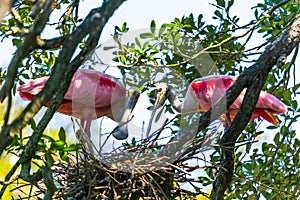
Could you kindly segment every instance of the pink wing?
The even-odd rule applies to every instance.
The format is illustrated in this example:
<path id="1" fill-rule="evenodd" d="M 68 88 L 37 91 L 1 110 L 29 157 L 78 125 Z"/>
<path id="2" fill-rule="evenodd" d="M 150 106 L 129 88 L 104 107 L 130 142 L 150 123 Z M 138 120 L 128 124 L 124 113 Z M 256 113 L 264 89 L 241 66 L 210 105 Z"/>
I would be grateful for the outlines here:
<path id="1" fill-rule="evenodd" d="M 232 76 L 215 75 L 209 76 L 198 79 L 192 82 L 190 86 L 190 91 L 198 100 L 200 111 L 205 112 L 209 110 L 212 106 L 216 104 L 234 82 L 235 82 L 236 78 Z M 261 91 L 260 95 L 253 114 L 251 119 L 258 118 L 263 118 L 277 126 L 278 121 L 274 114 L 279 114 L 287 112 L 287 106 L 274 96 L 268 93 Z M 241 105 L 246 92 L 245 88 L 235 101 L 230 107 L 228 111 L 231 119 L 235 117 Z"/>
<path id="2" fill-rule="evenodd" d="M 92 113 L 94 119 L 106 115 L 112 118 L 111 109 L 111 104 L 121 101 L 125 101 L 126 96 L 126 92 L 124 87 L 117 79 L 113 77 L 94 70 L 80 69 L 76 71 L 73 77 L 69 88 L 67 92 L 64 97 L 63 101 L 57 111 L 65 114 L 77 117 L 81 119 L 85 119 L 89 118 Z M 30 100 L 41 91 L 49 77 L 44 77 L 29 81 L 27 84 L 21 85 L 18 89 L 20 95 L 23 99 Z M 45 106 L 49 106 L 47 102 Z"/>
<path id="3" fill-rule="evenodd" d="M 118 100 L 126 95 L 125 87 L 115 78 L 106 74 L 104 74 L 94 70 L 79 69 L 74 75 L 72 81 L 68 90 L 64 98 L 73 102 L 87 105 L 89 102 L 96 105 L 94 107 L 102 107 L 111 105 L 111 103 Z"/>
<path id="4" fill-rule="evenodd" d="M 27 83 L 20 86 L 18 89 L 20 97 L 26 100 L 32 100 L 34 96 L 38 94 L 42 89 L 49 78 L 49 76 L 45 76 L 45 77 L 40 78 L 32 80 L 31 80 Z"/>
<path id="5" fill-rule="evenodd" d="M 231 76 L 211 75 L 213 76 L 209 76 L 194 80 L 191 84 L 190 86 L 190 90 L 193 95 L 198 99 L 199 103 L 200 111 L 204 112 L 208 111 L 211 107 L 211 106 L 215 105 L 226 92 L 227 90 L 234 82 L 236 80 L 235 77 Z"/>
<path id="6" fill-rule="evenodd" d="M 73 77 L 72 81 L 68 90 L 65 96 L 65 100 L 70 100 L 72 103 L 72 108 L 73 116 L 76 116 L 80 118 L 87 118 L 86 113 L 91 113 L 95 108 L 95 115 L 92 119 L 98 118 L 105 115 L 113 119 L 111 111 L 111 105 L 120 102 L 125 102 L 126 92 L 124 86 L 115 78 L 106 74 L 104 74 L 94 70 L 79 69 Z"/>

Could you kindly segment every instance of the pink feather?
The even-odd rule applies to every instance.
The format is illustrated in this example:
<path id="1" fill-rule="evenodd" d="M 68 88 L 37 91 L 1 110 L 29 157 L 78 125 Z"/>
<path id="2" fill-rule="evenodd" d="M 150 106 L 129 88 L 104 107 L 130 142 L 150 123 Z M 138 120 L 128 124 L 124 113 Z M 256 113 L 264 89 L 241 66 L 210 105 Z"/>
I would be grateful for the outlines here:
<path id="1" fill-rule="evenodd" d="M 206 77 L 194 80 L 191 84 L 189 89 L 191 94 L 195 98 L 197 102 L 199 107 L 199 111 L 205 112 L 209 110 L 212 106 L 216 104 L 229 88 L 235 81 L 236 77 L 231 76 L 219 75 L 215 75 Z M 259 98 L 251 118 L 252 120 L 256 118 L 262 118 L 268 121 L 278 127 L 278 119 L 273 114 L 281 114 L 287 112 L 287 106 L 277 98 L 271 94 L 261 91 Z M 244 89 L 242 92 L 230 107 L 227 111 L 229 115 L 231 120 L 236 116 L 241 105 L 246 92 Z M 228 127 L 228 123 L 223 115 L 220 119 L 221 119 L 227 128 Z"/>

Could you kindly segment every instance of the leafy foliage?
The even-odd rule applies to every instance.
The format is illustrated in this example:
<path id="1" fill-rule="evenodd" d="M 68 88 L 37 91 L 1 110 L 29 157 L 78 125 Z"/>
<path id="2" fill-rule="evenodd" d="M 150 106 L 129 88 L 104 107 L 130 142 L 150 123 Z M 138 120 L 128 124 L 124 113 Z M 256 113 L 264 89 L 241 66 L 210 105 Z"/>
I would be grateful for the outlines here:
<path id="1" fill-rule="evenodd" d="M 114 60 L 127 67 L 124 71 L 125 76 L 132 71 L 132 68 L 140 68 L 146 65 L 153 65 L 153 70 L 144 72 L 146 74 L 154 74 L 160 71 L 160 67 L 169 67 L 190 82 L 196 78 L 206 75 L 199 67 L 203 62 L 200 51 L 205 50 L 210 56 L 219 73 L 235 75 L 241 73 L 243 69 L 241 61 L 254 55 L 256 50 L 265 46 L 270 42 L 274 41 L 299 12 L 299 5 L 294 1 L 281 5 L 274 1 L 268 1 L 253 8 L 256 21 L 252 21 L 246 26 L 238 26 L 239 17 L 230 15 L 230 8 L 234 1 L 217 1 L 216 9 L 213 18 L 219 21 L 220 25 L 207 25 L 202 20 L 201 13 L 195 21 L 193 14 L 186 17 L 177 18 L 171 23 L 164 23 L 158 30 L 153 20 L 150 26 L 150 32 L 143 33 L 136 37 L 134 42 L 130 44 L 122 44 L 121 39 L 123 34 L 129 30 L 116 32 L 114 38 L 119 43 L 119 49 Z M 299 141 L 296 137 L 296 132 L 291 126 L 298 116 L 294 116 L 299 110 L 295 94 L 299 87 L 296 83 L 290 87 L 290 76 L 295 69 L 295 62 L 298 52 L 297 49 L 291 61 L 279 68 L 274 68 L 268 78 L 265 89 L 275 95 L 288 105 L 293 112 L 292 116 L 286 116 L 283 120 L 281 129 L 275 134 L 276 128 L 271 126 L 269 131 L 257 131 L 257 123 L 250 123 L 237 142 L 242 144 L 236 156 L 236 172 L 232 186 L 228 191 L 227 198 L 232 199 L 256 199 L 263 196 L 267 199 L 274 199 L 278 197 L 295 198 L 299 196 L 299 160 Z M 253 31 L 264 34 L 267 42 L 257 47 L 250 49 L 245 49 Z M 199 177 L 203 186 L 212 185 L 217 168 L 207 167 L 204 171 L 208 174 Z M 266 140 L 259 149 L 255 144 L 256 138 L 260 138 L 264 134 L 275 135 L 273 142 Z M 207 162 L 218 163 L 221 149 L 216 148 Z M 233 37 L 233 33 L 240 29 L 245 29 L 247 34 Z M 179 91 L 181 87 L 177 85 L 176 77 L 168 78 L 169 84 L 176 83 L 175 86 Z M 239 37 L 244 37 L 249 33 L 249 37 L 243 45 L 239 41 Z M 178 117 L 173 125 L 180 124 Z M 145 74 L 133 73 L 137 76 Z M 196 192 L 198 187 L 194 186 Z M 172 113 L 170 109 L 166 110 Z"/>
<path id="2" fill-rule="evenodd" d="M 285 28 L 292 22 L 299 13 L 300 7 L 298 1 L 288 1 L 266 0 L 253 8 L 253 15 L 246 25 L 239 25 L 239 16 L 232 16 L 231 10 L 234 5 L 234 0 L 217 0 L 212 5 L 215 9 L 212 17 L 215 23 L 207 25 L 202 14 L 179 17 L 158 27 L 155 20 L 151 20 L 149 31 L 141 33 L 127 43 L 122 41 L 123 35 L 131 33 L 127 23 L 115 27 L 113 38 L 118 47 L 104 46 L 103 50 L 113 50 L 114 61 L 118 63 L 120 70 L 130 87 L 138 87 L 141 92 L 147 92 L 153 105 L 155 100 L 155 83 L 162 81 L 172 84 L 183 98 L 185 94 L 184 88 L 194 79 L 215 73 L 237 75 L 243 72 L 249 64 L 253 64 L 266 46 L 277 39 Z M 42 185 L 52 192 L 54 183 L 61 187 L 56 197 L 63 196 L 63 192 L 76 186 L 78 193 L 98 197 L 101 189 L 101 199 L 106 195 L 113 198 L 118 190 L 128 198 L 146 195 L 158 198 L 159 195 L 168 194 L 173 198 L 194 199 L 208 196 L 208 186 L 212 185 L 219 168 L 221 150 L 217 136 L 224 134 L 215 123 L 196 135 L 191 145 L 185 149 L 181 157 L 167 170 L 146 174 L 140 177 L 133 173 L 118 173 L 100 165 L 92 158 L 84 163 L 73 163 L 74 153 L 78 153 L 82 146 L 78 144 L 69 144 L 65 129 L 56 130 L 51 135 L 44 133 L 38 137 L 34 134 L 38 128 L 33 119 L 28 124 L 30 128 L 21 128 L 6 149 L 7 155 L 18 155 L 19 161 L 1 176 L 1 196 L 6 195 L 7 187 L 20 183 L 12 178 L 13 174 L 18 173 L 17 179 L 22 181 L 21 187 L 29 185 L 39 190 Z M 270 126 L 266 129 L 257 121 L 249 123 L 236 143 L 235 172 L 232 182 L 226 193 L 227 199 L 257 199 L 263 197 L 267 199 L 294 199 L 300 196 L 300 160 L 300 141 L 297 137 L 297 127 L 294 126 L 298 119 L 300 110 L 297 99 L 300 85 L 296 83 L 295 69 L 298 52 L 297 47 L 291 59 L 282 66 L 273 68 L 263 89 L 273 94 L 283 101 L 289 108 L 288 114 L 280 117 L 280 128 Z M 52 74 L 54 65 L 58 63 L 57 56 L 65 45 L 64 40 L 75 32 L 83 22 L 78 13 L 79 0 L 64 0 L 56 2 L 52 12 L 61 15 L 55 22 L 50 21 L 45 25 L 57 35 L 47 40 L 45 35 L 39 34 L 31 40 L 38 41 L 38 47 L 26 54 L 18 65 L 17 74 L 14 83 L 22 84 L 25 80 Z M 6 17 L 0 27 L 2 39 L 10 39 L 16 48 L 21 48 L 25 39 L 37 26 L 42 18 L 43 11 L 35 12 L 38 7 L 35 1 L 20 0 L 13 5 L 11 14 Z M 129 142 L 123 144 L 124 152 L 146 152 L 153 155 L 164 146 L 155 142 L 145 151 L 145 141 L 138 141 L 134 138 Z M 184 122 L 198 119 L 198 117 L 175 117 L 169 125 L 172 129 L 171 137 L 179 133 L 179 128 Z M 51 167 L 57 173 L 69 169 L 72 173 L 70 180 L 62 181 L 60 185 L 58 177 L 54 182 Z M 265 39 L 265 43 L 249 49 L 248 46 L 254 34 L 258 34 Z M 26 197 L 42 198 L 47 196 L 43 189 L 32 195 L 32 189 L 24 191 Z M 208 155 L 202 155 L 205 150 L 205 139 L 212 131 L 214 136 L 209 142 L 213 143 Z M 78 51 L 85 53 L 89 38 L 85 37 L 76 44 Z M 0 69 L 0 84 L 8 78 L 6 70 Z M 170 105 L 166 104 L 161 112 L 176 113 Z M 11 113 L 10 106 L 0 106 L 3 113 Z M 194 173 L 197 177 L 189 178 L 189 173 Z M 39 142 L 35 145 L 30 144 L 33 139 Z M 3 124 L 7 124 L 8 119 L 2 118 Z M 94 167 L 85 171 L 85 166 Z M 15 95 L 16 87 L 10 92 Z M 82 179 L 87 185 L 79 184 Z M 43 46 L 50 43 L 54 40 L 55 44 Z M 90 182 L 93 178 L 101 181 Z M 182 184 L 189 185 L 186 190 Z M 19 166 L 22 171 L 15 171 Z"/>

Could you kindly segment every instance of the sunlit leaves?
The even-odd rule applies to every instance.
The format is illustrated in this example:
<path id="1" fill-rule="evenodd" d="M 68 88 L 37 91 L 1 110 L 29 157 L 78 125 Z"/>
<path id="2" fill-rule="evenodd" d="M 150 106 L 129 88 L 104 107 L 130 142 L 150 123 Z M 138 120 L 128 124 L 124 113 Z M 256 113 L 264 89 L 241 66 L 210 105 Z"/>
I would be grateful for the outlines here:
<path id="1" fill-rule="evenodd" d="M 218 43 L 232 36 L 224 30 L 229 28 L 230 22 L 226 19 L 223 28 L 210 25 L 205 26 L 202 14 L 199 15 L 196 21 L 191 13 L 188 17 L 176 18 L 170 23 L 164 23 L 161 27 L 156 30 L 156 24 L 154 20 L 150 23 L 150 31 L 142 33 L 134 39 L 135 43 L 126 43 L 122 44 L 121 39 L 122 35 L 127 31 L 123 23 L 122 27 L 116 27 L 114 38 L 117 42 L 119 46 L 119 50 L 114 52 L 117 57 L 114 60 L 119 62 L 126 66 L 136 66 L 151 65 L 155 66 L 159 65 L 166 66 L 170 66 L 184 76 L 189 80 L 193 80 L 195 77 L 199 77 L 197 70 L 193 66 L 198 64 L 193 57 L 197 55 L 202 49 Z M 210 55 L 220 69 L 221 73 L 234 70 L 235 61 L 239 61 L 239 57 L 243 54 L 231 53 L 242 51 L 243 47 L 237 41 L 230 41 L 218 48 L 212 48 L 207 51 L 216 51 L 216 53 Z M 218 34 L 219 30 L 223 34 Z M 226 58 L 231 57 L 231 59 L 223 59 Z M 193 73 L 194 77 L 190 77 Z"/>
<path id="2" fill-rule="evenodd" d="M 80 149 L 82 145 L 78 144 L 75 144 L 67 145 L 66 138 L 66 134 L 64 129 L 62 128 L 61 127 L 58 133 L 58 139 L 54 139 L 54 138 L 48 135 L 43 134 L 42 138 L 39 143 L 39 151 L 41 152 L 45 152 L 45 158 L 47 162 L 50 166 L 54 164 L 56 154 L 58 154 L 59 155 L 61 160 L 68 162 L 69 158 L 68 156 L 68 152 L 76 151 Z"/>
<path id="3" fill-rule="evenodd" d="M 123 42 L 121 37 L 130 31 L 126 22 L 115 28 L 115 33 L 113 37 L 117 47 L 104 47 L 104 50 L 114 50 L 114 61 L 118 62 L 128 85 L 139 87 L 140 91 L 147 92 L 150 98 L 150 103 L 154 102 L 155 91 L 154 82 L 164 80 L 175 86 L 177 91 L 181 91 L 185 89 L 180 83 L 187 84 L 193 80 L 207 74 L 199 73 L 199 67 L 203 62 L 200 53 L 204 48 L 220 74 L 238 75 L 247 67 L 241 66 L 241 59 L 252 62 L 246 55 L 247 51 L 244 44 L 234 38 L 240 31 L 244 31 L 256 24 L 253 32 L 263 33 L 267 39 L 271 41 L 276 38 L 295 16 L 299 11 L 299 5 L 295 1 L 291 1 L 269 13 L 270 9 L 281 1 L 267 0 L 263 3 L 257 5 L 253 10 L 253 22 L 249 20 L 249 24 L 238 24 L 239 16 L 232 16 L 231 9 L 235 0 L 216 0 L 213 5 L 216 9 L 211 16 L 216 23 L 209 24 L 205 22 L 202 14 L 195 16 L 191 14 L 183 17 L 179 16 L 172 21 L 164 23 L 160 28 L 153 19 L 150 23 L 149 31 L 137 34 L 130 42 Z M 280 197 L 294 199 L 299 193 L 299 151 L 300 141 L 296 138 L 296 132 L 288 123 L 298 120 L 296 113 L 300 111 L 298 103 L 294 98 L 299 92 L 299 84 L 290 84 L 290 74 L 285 72 L 291 71 L 293 64 L 287 64 L 274 68 L 270 74 L 264 89 L 276 96 L 289 106 L 289 111 L 296 115 L 288 116 L 280 116 L 280 129 L 274 126 L 266 127 L 271 133 L 258 129 L 259 121 L 250 123 L 238 140 L 237 145 L 238 150 L 235 159 L 235 165 L 236 169 L 232 186 L 228 192 L 228 199 L 258 199 L 262 197 L 269 199 Z M 66 131 L 62 128 L 53 135 L 44 133 L 38 145 L 35 159 L 44 162 L 51 167 L 58 158 L 67 162 L 69 152 L 76 151 L 82 146 L 75 144 L 68 145 Z M 19 83 L 27 79 L 49 75 L 56 60 L 56 49 L 49 50 L 35 50 L 19 65 Z M 3 36 L 10 35 L 14 46 L 18 47 L 23 40 L 17 34 L 26 34 L 35 22 L 28 15 L 35 1 L 20 1 L 14 7 L 21 17 L 20 22 L 13 16 L 7 17 L 1 27 Z M 74 31 L 81 22 L 73 8 L 77 8 L 74 1 L 63 0 L 56 5 L 56 9 L 64 9 L 63 4 L 68 4 L 67 11 L 63 11 L 59 20 L 50 25 L 58 31 L 61 36 L 66 35 Z M 220 147 L 216 145 L 213 153 L 208 156 L 212 165 L 205 168 L 206 175 L 197 177 L 203 186 L 211 185 L 219 169 L 220 155 Z M 21 131 L 12 143 L 8 152 L 21 152 L 30 138 Z M 157 119 L 162 112 L 175 113 L 169 103 L 157 114 Z M 172 126 L 179 127 L 186 119 L 178 117 L 173 122 Z M 260 146 L 256 146 L 257 142 L 265 137 L 271 138 Z M 32 132 L 38 128 L 33 119 L 29 125 Z M 133 138 L 129 146 L 136 147 L 137 141 Z M 167 68 L 177 73 L 166 73 L 163 68 Z M 253 55 L 257 49 L 263 49 L 264 43 L 258 48 L 254 48 Z M 78 47 L 85 48 L 84 40 Z M 172 134 L 177 134 L 178 130 L 172 130 Z M 165 74 L 161 79 L 157 79 L 161 74 Z M 1 82 L 4 75 L 1 70 Z M 183 82 L 179 77 L 184 78 Z"/>
<path id="4" fill-rule="evenodd" d="M 234 184 L 231 189 L 233 190 L 228 196 L 229 199 L 239 198 L 249 198 L 250 194 L 255 198 L 263 197 L 268 199 L 280 196 L 281 199 L 297 198 L 299 190 L 300 189 L 298 177 L 300 176 L 300 172 L 299 153 L 300 155 L 299 140 L 295 136 L 295 131 L 286 126 L 283 125 L 277 133 L 274 133 L 274 139 L 270 142 L 264 142 L 260 148 L 254 148 L 251 157 L 245 161 L 241 161 L 242 154 L 237 154 L 238 167 L 239 165 L 243 168 L 236 168 L 236 176 L 234 179 Z M 241 187 L 242 185 L 246 187 Z"/>
<path id="5" fill-rule="evenodd" d="M 291 1 L 286 3 L 282 6 L 278 8 L 272 13 L 269 14 L 268 12 L 272 7 L 277 5 L 280 2 L 272 0 L 271 1 L 267 0 L 265 0 L 265 3 L 261 3 L 256 6 L 256 8 L 261 11 L 262 15 L 259 15 L 257 9 L 255 14 L 255 15 L 258 20 L 260 20 L 260 25 L 261 23 L 260 29 L 257 31 L 260 33 L 264 33 L 266 38 L 271 39 L 275 36 L 281 33 L 281 32 L 292 19 L 296 16 L 299 11 L 299 3 L 296 1 Z"/>

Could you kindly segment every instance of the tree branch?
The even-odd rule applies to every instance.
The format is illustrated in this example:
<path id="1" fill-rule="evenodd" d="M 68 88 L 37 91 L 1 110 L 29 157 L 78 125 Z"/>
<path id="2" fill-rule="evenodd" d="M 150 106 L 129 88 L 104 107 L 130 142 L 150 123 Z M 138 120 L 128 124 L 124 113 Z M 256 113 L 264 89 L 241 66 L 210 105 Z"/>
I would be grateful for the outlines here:
<path id="1" fill-rule="evenodd" d="M 224 134 L 221 140 L 221 146 L 222 150 L 220 171 L 218 173 L 214 182 L 211 194 L 210 199 L 223 199 L 225 191 L 230 184 L 233 175 L 234 167 L 234 149 L 235 143 L 238 138 L 250 119 L 254 108 L 261 90 L 267 78 L 268 74 L 274 65 L 280 66 L 286 61 L 286 56 L 290 54 L 296 46 L 298 46 L 300 38 L 300 15 L 298 15 L 290 26 L 285 29 L 281 36 L 275 42 L 268 45 L 263 53 L 255 64 L 243 72 L 234 84 L 228 91 L 226 94 L 230 99 L 235 93 L 239 94 L 241 91 L 238 85 L 245 81 L 248 88 L 243 102 L 239 112 L 233 121 L 229 129 Z M 228 103 L 229 107 L 232 103 Z"/>
<path id="2" fill-rule="evenodd" d="M 56 189 L 53 180 L 51 170 L 46 166 L 41 167 L 36 173 L 30 175 L 31 161 L 34 155 L 39 141 L 44 131 L 55 112 L 61 103 L 66 92 L 67 91 L 73 75 L 79 67 L 91 53 L 97 45 L 103 28 L 107 21 L 120 4 L 115 6 L 113 12 L 109 9 L 112 9 L 111 5 L 105 5 L 97 11 L 101 12 L 89 16 L 91 19 L 84 20 L 87 24 L 91 21 L 102 21 L 102 26 L 96 31 L 92 31 L 82 34 L 82 32 L 86 31 L 85 26 L 80 26 L 84 28 L 79 29 L 73 34 L 76 39 L 74 43 L 74 39 L 70 36 L 61 51 L 55 64 L 53 74 L 50 79 L 46 84 L 42 92 L 38 94 L 36 98 L 28 105 L 21 115 L 17 118 L 9 125 L 2 129 L 1 133 L 4 137 L 0 142 L 0 156 L 4 150 L 10 143 L 15 135 L 36 113 L 45 102 L 54 94 L 49 106 L 49 107 L 37 126 L 25 147 L 17 163 L 17 164 L 22 166 L 21 171 L 21 178 L 29 182 L 36 182 L 43 178 L 47 189 L 45 193 L 44 199 L 51 199 Z M 71 61 L 76 48 L 78 44 L 86 35 L 89 35 L 84 49 Z M 1 190 L 1 194 L 3 194 L 6 188 L 6 184 Z M 99 13 L 107 13 L 110 15 L 103 16 Z M 111 12 L 104 12 L 108 8 Z M 55 83 L 58 85 L 55 91 Z M 102 19 L 93 19 L 94 17 Z M 121 3 L 124 1 L 118 1 Z M 115 1 L 110 1 L 111 3 Z"/>
<path id="3" fill-rule="evenodd" d="M 297 16 L 294 21 L 282 34 L 276 41 L 267 46 L 265 50 L 254 65 L 243 72 L 215 106 L 201 116 L 199 122 L 194 122 L 188 126 L 182 129 L 180 133 L 173 138 L 172 141 L 159 152 L 158 157 L 163 158 L 160 162 L 173 162 L 181 156 L 181 154 L 190 144 L 196 133 L 203 130 L 213 121 L 217 120 L 224 112 L 224 108 L 228 109 L 240 94 L 244 88 L 248 88 L 242 105 L 236 117 L 233 121 L 228 131 L 226 131 L 221 140 L 221 145 L 222 151 L 220 168 L 213 185 L 213 189 L 211 193 L 210 199 L 223 199 L 225 190 L 226 190 L 230 183 L 233 175 L 234 165 L 234 147 L 237 139 L 249 121 L 251 117 L 259 95 L 262 88 L 266 80 L 268 74 L 274 65 L 279 64 L 281 66 L 286 59 L 282 59 L 291 53 L 294 48 L 298 45 L 300 37 L 300 16 Z M 182 151 L 178 153 L 178 149 L 182 149 Z"/>
<path id="4" fill-rule="evenodd" d="M 97 41 L 94 40 L 96 35 L 100 35 L 102 31 L 104 26 L 108 20 L 114 12 L 125 0 L 113 0 L 106 2 L 99 8 L 93 9 L 89 14 L 84 21 L 66 40 L 63 47 L 59 54 L 55 64 L 53 68 L 53 73 L 45 85 L 43 89 L 29 104 L 24 110 L 11 124 L 6 126 L 2 128 L 0 135 L 2 139 L 0 142 L 0 156 L 4 149 L 9 145 L 13 138 L 18 132 L 22 128 L 31 120 L 40 109 L 53 95 L 62 81 L 64 75 L 66 70 L 70 64 L 74 64 L 70 66 L 76 71 L 86 58 L 85 56 L 80 59 L 76 59 L 78 63 L 70 63 L 74 53 L 78 45 L 82 40 L 85 37 L 89 35 L 92 36 L 94 44 L 90 45 L 87 51 L 84 55 L 89 55 L 93 51 L 97 44 Z M 0 99 L 4 99 L 6 95 L 6 91 L 10 91 L 13 84 L 13 80 L 16 75 L 17 69 L 18 64 L 26 54 L 22 53 L 14 62 L 14 66 L 9 68 L 9 71 L 14 75 L 6 77 L 14 77 L 9 81 L 4 82 L 11 85 L 6 86 L 4 85 L 0 93 Z M 83 54 L 79 54 L 81 57 Z M 66 87 L 70 86 L 68 84 Z"/>
<path id="5" fill-rule="evenodd" d="M 48 20 L 51 13 L 54 8 L 54 2 L 53 0 L 49 0 L 47 4 L 46 4 L 44 8 L 45 10 L 43 14 L 37 19 L 35 24 L 32 28 L 29 34 L 24 38 L 24 42 L 21 44 L 13 58 L 8 68 L 6 77 L 5 82 L 3 86 L 0 91 L 0 102 L 3 102 L 7 96 L 8 96 L 11 91 L 13 87 L 15 78 L 17 74 L 19 64 L 23 59 L 28 54 L 37 47 L 36 40 L 36 36 L 41 33 L 45 25 Z"/>

